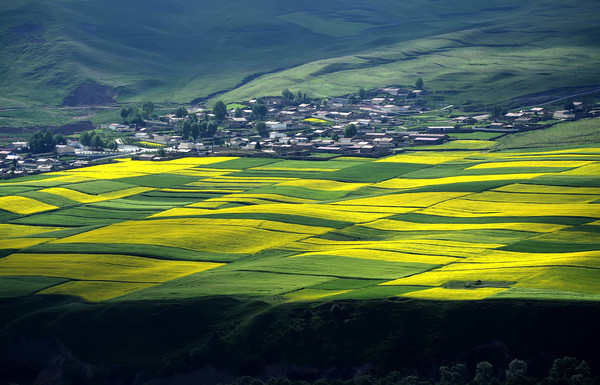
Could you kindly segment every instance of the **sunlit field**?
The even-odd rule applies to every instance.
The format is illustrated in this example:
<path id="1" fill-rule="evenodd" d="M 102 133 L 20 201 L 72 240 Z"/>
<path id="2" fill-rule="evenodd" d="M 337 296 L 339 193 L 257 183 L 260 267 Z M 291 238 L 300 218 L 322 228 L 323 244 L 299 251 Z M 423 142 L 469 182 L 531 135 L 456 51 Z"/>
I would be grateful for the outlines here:
<path id="1" fill-rule="evenodd" d="M 600 300 L 600 148 L 574 148 L 569 150 L 529 152 L 483 152 L 464 147 L 466 151 L 415 151 L 377 160 L 344 158 L 322 161 L 297 161 L 273 159 L 209 157 L 153 162 L 124 159 L 108 164 L 0 182 L 0 280 L 11 284 L 1 292 L 4 298 L 31 295 L 70 295 L 89 301 L 167 300 L 221 295 L 258 298 L 276 302 L 402 297 L 426 300 L 492 300 L 500 298 L 518 298 Z"/>

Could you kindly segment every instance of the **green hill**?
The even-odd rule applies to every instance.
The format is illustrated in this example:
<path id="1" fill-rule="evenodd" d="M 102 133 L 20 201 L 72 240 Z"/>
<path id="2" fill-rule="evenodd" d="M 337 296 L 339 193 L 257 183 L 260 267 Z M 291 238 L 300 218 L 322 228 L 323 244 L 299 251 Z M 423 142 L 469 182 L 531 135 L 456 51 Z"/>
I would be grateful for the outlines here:
<path id="1" fill-rule="evenodd" d="M 251 3 L 235 1 L 208 4 L 182 0 L 169 2 L 132 0 L 127 2 L 61 0 L 50 3 L 37 0 L 11 0 L 0 4 L 0 41 L 3 47 L 0 62 L 0 107 L 40 104 L 103 104 L 115 99 L 121 102 L 141 100 L 182 103 L 228 91 L 223 97 L 232 100 L 267 94 L 279 94 L 284 87 L 303 90 L 316 97 L 347 93 L 361 86 L 366 88 L 391 84 L 411 84 L 420 75 L 429 87 L 456 102 L 486 102 L 493 97 L 504 100 L 530 93 L 565 87 L 578 87 L 600 84 L 596 17 L 600 5 L 594 1 L 534 1 L 527 3 L 510 0 L 493 0 L 483 3 L 462 0 L 453 2 L 428 0 L 397 2 L 386 0 L 365 1 L 353 0 L 305 1 L 301 2 L 262 0 Z"/>

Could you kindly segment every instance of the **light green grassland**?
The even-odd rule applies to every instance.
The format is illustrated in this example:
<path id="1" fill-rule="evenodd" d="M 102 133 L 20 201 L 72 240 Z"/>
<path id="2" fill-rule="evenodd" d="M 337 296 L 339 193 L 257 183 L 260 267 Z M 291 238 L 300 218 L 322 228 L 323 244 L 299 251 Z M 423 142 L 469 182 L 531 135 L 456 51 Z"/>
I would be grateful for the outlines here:
<path id="1" fill-rule="evenodd" d="M 526 3 L 516 1 L 496 0 L 476 4 L 465 0 L 424 6 L 418 1 L 403 2 L 371 1 L 367 9 L 359 0 L 317 2 L 308 9 L 301 3 L 259 1 L 251 7 L 233 8 L 228 3 L 169 5 L 155 1 L 147 2 L 85 1 L 66 0 L 55 4 L 26 0 L 0 5 L 0 40 L 3 46 L 0 64 L 3 73 L 1 106 L 61 105 L 64 97 L 87 79 L 115 88 L 114 95 L 120 102 L 143 101 L 186 103 L 222 91 L 233 90 L 219 97 L 231 103 L 263 95 L 279 95 L 283 89 L 300 90 L 316 97 L 353 93 L 360 87 L 371 88 L 393 84 L 411 85 L 420 76 L 434 97 L 443 96 L 450 102 L 471 105 L 506 102 L 515 97 L 556 88 L 598 85 L 598 53 L 596 19 L 598 4 L 594 0 L 556 2 L 538 0 Z M 6 124 L 28 125 L 37 120 L 62 122 L 72 118 L 71 113 L 43 111 L 39 117 L 3 114 Z M 119 9 L 119 17 L 114 17 L 114 9 Z M 94 119 L 105 120 L 98 114 Z"/>

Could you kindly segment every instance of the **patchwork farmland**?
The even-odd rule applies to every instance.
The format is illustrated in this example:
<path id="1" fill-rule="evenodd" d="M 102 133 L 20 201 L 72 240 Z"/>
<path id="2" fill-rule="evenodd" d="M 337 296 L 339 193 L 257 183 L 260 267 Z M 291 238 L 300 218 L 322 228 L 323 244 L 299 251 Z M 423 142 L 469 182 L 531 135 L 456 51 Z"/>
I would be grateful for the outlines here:
<path id="1" fill-rule="evenodd" d="M 401 297 L 434 300 L 474 300 L 506 298 L 576 300 L 600 300 L 600 147 L 530 152 L 483 152 L 474 147 L 468 150 L 409 152 L 377 160 L 341 157 L 325 161 L 303 161 L 257 158 L 187 158 L 157 162 L 121 159 L 114 163 L 0 182 L 0 298 L 67 294 L 89 302 L 183 299 L 223 295 L 255 298 L 276 302 Z"/>

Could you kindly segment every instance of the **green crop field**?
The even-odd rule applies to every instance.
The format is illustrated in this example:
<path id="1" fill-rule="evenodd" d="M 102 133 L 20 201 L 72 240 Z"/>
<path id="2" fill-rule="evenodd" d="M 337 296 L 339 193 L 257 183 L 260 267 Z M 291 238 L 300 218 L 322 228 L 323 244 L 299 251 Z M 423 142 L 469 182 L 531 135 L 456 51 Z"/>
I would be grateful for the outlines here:
<path id="1" fill-rule="evenodd" d="M 482 140 L 465 139 L 450 143 L 466 145 L 462 151 L 453 146 L 408 152 L 381 159 L 307 161 L 206 157 L 153 162 L 122 159 L 110 164 L 0 182 L 1 236 L 0 278 L 3 298 L 67 295 L 90 302 L 186 299 L 219 296 L 254 298 L 273 303 L 398 297 L 431 300 L 490 300 L 508 298 L 598 300 L 600 270 L 600 148 L 592 146 L 564 147 L 583 135 L 596 135 L 596 120 L 558 125 L 546 130 L 506 136 L 495 142 L 483 141 L 492 151 L 471 145 Z M 528 148 L 533 134 L 542 139 L 537 148 Z"/>

